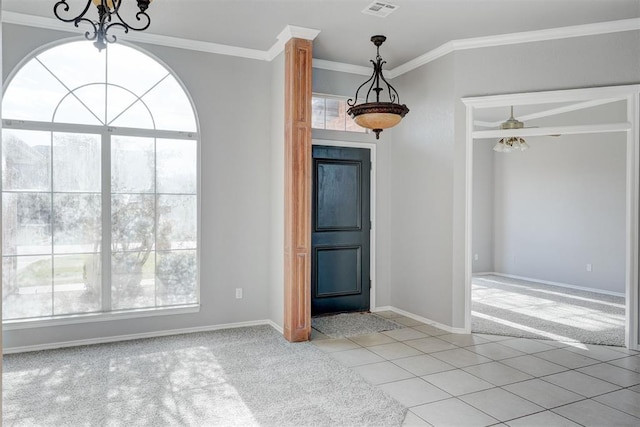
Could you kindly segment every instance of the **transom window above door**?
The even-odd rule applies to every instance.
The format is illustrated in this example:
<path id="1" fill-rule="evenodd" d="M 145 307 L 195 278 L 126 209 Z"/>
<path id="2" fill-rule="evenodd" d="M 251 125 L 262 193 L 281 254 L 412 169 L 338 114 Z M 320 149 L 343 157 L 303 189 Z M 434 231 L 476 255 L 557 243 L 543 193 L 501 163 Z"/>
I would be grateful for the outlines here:
<path id="1" fill-rule="evenodd" d="M 82 322 L 83 315 L 150 312 L 162 309 L 181 309 L 197 307 L 199 300 L 198 267 L 198 140 L 196 115 L 185 89 L 167 67 L 143 52 L 123 44 L 112 44 L 100 53 L 86 40 L 61 44 L 37 53 L 23 62 L 10 80 L 4 94 L 2 144 L 3 320 L 16 325 L 25 320 L 46 320 L 72 317 Z"/>

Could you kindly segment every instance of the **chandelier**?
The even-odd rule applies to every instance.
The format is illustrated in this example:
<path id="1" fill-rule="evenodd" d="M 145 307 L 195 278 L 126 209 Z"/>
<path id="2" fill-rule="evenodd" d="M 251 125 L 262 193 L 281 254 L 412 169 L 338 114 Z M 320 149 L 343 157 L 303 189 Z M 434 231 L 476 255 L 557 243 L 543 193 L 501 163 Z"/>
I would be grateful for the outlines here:
<path id="1" fill-rule="evenodd" d="M 401 105 L 398 93 L 394 87 L 384 78 L 382 71 L 382 66 L 387 62 L 382 60 L 378 50 L 386 39 L 384 35 L 376 35 L 370 38 L 377 50 L 376 60 L 369 60 L 373 65 L 374 70 L 372 76 L 361 85 L 357 90 L 354 99 L 350 99 L 346 102 L 350 107 L 347 112 L 358 125 L 365 128 L 373 130 L 376 135 L 376 139 L 379 139 L 379 135 L 382 130 L 392 127 L 398 124 L 401 120 L 409 111 L 406 105 Z M 366 95 L 364 103 L 357 104 L 358 97 L 360 90 L 370 83 Z M 381 102 L 381 92 L 387 91 L 388 101 Z M 372 92 L 375 92 L 375 102 L 369 101 L 370 95 L 373 100 Z"/>
<path id="2" fill-rule="evenodd" d="M 63 22 L 73 22 L 75 27 L 79 27 L 79 22 L 88 22 L 93 28 L 93 32 L 89 31 L 85 32 L 85 37 L 89 40 L 95 40 L 94 45 L 100 50 L 104 49 L 108 43 L 112 43 L 116 41 L 116 36 L 108 33 L 112 27 L 121 27 L 126 34 L 129 30 L 140 31 L 146 30 L 150 24 L 150 18 L 146 11 L 152 0 L 136 0 L 139 11 L 135 14 L 135 18 L 140 24 L 136 26 L 132 26 L 123 19 L 120 13 L 120 9 L 124 0 L 86 0 L 86 4 L 80 14 L 72 18 L 66 18 L 62 16 L 69 13 L 69 6 L 66 0 L 60 0 L 54 6 L 53 10 L 56 17 Z M 94 20 L 85 17 L 89 10 L 92 3 L 97 7 L 98 19 Z"/>

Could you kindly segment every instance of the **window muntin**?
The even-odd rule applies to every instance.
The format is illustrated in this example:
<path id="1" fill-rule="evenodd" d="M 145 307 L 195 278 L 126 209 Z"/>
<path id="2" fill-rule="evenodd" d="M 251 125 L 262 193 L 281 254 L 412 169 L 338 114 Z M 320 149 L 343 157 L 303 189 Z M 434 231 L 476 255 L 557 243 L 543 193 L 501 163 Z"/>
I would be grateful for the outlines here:
<path id="1" fill-rule="evenodd" d="M 196 121 L 191 104 L 183 88 L 164 66 L 141 52 L 121 44 L 110 45 L 106 51 L 98 53 L 89 42 L 70 42 L 47 50 L 34 56 L 19 69 L 6 88 L 3 100 L 2 164 L 3 266 L 3 320 L 48 318 L 52 316 L 198 304 L 197 154 Z"/>

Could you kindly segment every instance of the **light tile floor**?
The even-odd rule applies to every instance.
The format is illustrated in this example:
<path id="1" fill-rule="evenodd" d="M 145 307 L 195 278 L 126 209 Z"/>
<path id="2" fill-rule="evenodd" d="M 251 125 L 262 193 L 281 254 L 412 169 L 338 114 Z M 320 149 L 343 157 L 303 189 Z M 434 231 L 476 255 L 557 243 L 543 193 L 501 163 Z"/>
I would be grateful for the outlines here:
<path id="1" fill-rule="evenodd" d="M 330 339 L 314 330 L 312 343 L 322 349 L 409 408 L 404 426 L 486 426 L 495 425 L 517 427 L 545 426 L 640 426 L 640 352 L 620 348 L 477 334 L 466 335 L 454 334 L 390 312 L 376 313 L 408 326 L 404 329 L 350 338 Z"/>

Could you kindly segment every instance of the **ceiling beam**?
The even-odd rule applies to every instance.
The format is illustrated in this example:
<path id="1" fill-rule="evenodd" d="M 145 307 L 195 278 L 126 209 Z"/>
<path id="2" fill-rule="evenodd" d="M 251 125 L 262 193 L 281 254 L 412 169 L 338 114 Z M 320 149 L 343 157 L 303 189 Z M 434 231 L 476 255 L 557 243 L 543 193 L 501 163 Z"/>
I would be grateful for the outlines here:
<path id="1" fill-rule="evenodd" d="M 533 128 L 509 129 L 485 130 L 476 131 L 472 132 L 473 139 L 484 139 L 492 138 L 515 137 L 542 136 L 550 136 L 576 134 L 587 134 L 617 132 L 626 132 L 632 129 L 632 125 L 628 122 L 621 122 L 619 123 L 613 123 L 590 125 L 564 126 L 557 126 Z"/>
<path id="2" fill-rule="evenodd" d="M 531 120 L 547 117 L 594 107 L 611 103 L 623 100 L 623 98 L 611 98 L 607 99 L 599 99 L 588 101 L 578 103 L 555 108 L 516 117 L 518 120 L 524 122 Z M 481 120 L 475 120 L 473 125 L 490 128 L 499 127 L 506 119 L 494 122 L 479 121 Z"/>

